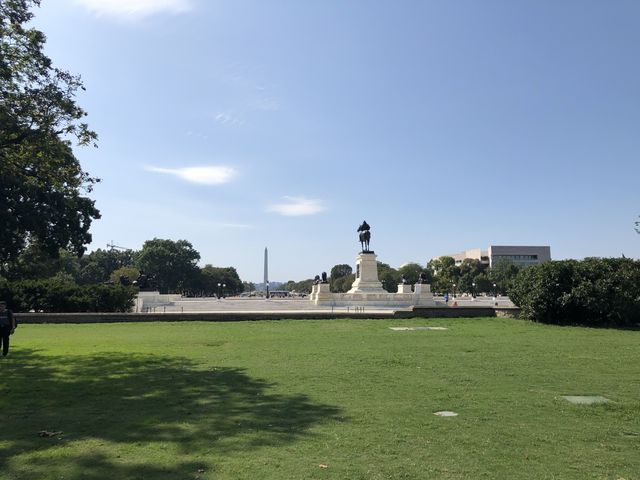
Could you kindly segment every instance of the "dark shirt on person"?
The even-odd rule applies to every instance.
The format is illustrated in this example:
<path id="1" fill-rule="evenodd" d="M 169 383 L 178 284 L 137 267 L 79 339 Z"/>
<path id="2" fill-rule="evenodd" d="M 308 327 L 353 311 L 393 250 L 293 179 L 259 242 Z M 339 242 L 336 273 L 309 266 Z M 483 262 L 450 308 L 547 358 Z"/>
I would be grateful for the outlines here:
<path id="1" fill-rule="evenodd" d="M 1 312 L 0 313 L 0 326 L 6 326 L 11 328 L 15 328 L 15 326 L 13 316 L 11 311 L 9 310 L 5 310 Z"/>

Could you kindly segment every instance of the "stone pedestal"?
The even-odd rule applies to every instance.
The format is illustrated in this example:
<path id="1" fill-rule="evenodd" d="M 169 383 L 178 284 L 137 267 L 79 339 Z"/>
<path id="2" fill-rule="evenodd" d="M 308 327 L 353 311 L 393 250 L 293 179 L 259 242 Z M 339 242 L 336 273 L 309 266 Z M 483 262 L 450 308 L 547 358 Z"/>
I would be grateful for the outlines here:
<path id="1" fill-rule="evenodd" d="M 323 303 L 324 302 L 328 302 L 332 300 L 332 295 L 330 291 L 330 283 L 321 283 L 316 286 L 316 292 L 315 301 Z"/>
<path id="2" fill-rule="evenodd" d="M 179 294 L 161 294 L 157 291 L 143 291 L 138 293 L 135 302 L 135 312 L 141 312 L 148 311 L 151 309 L 159 307 L 172 305 L 174 301 L 180 301 L 183 297 Z"/>
<path id="3" fill-rule="evenodd" d="M 407 284 L 399 284 L 397 293 L 406 293 L 410 294 L 412 293 L 412 289 L 411 285 Z"/>
<path id="4" fill-rule="evenodd" d="M 427 305 L 433 306 L 435 303 L 429 284 L 415 284 L 414 291 L 415 301 L 414 305 L 426 306 Z"/>
<path id="5" fill-rule="evenodd" d="M 387 293 L 382 287 L 382 283 L 378 280 L 377 263 L 377 256 L 372 252 L 363 253 L 358 254 L 356 261 L 356 278 L 351 288 L 348 292 L 349 294 L 360 293 Z"/>
<path id="6" fill-rule="evenodd" d="M 327 303 L 333 301 L 333 295 L 330 291 L 330 283 L 320 283 L 312 285 L 312 291 L 309 298 L 312 302 L 316 304 L 321 303 Z"/>

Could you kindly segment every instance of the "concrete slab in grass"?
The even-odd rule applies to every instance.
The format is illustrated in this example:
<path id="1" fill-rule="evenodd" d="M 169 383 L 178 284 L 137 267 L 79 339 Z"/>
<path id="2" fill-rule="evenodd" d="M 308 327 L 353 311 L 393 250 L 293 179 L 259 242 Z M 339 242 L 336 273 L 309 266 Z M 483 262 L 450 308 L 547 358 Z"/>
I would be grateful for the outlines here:
<path id="1" fill-rule="evenodd" d="M 394 331 L 409 331 L 428 330 L 439 331 L 448 330 L 448 328 L 446 327 L 434 327 L 422 326 L 419 326 L 415 327 L 390 327 L 388 328 Z"/>
<path id="2" fill-rule="evenodd" d="M 437 411 L 439 412 L 434 412 L 434 415 L 442 417 L 453 417 L 458 416 L 458 413 L 451 411 Z"/>
<path id="3" fill-rule="evenodd" d="M 608 403 L 610 400 L 603 396 L 597 395 L 568 395 L 566 396 L 562 396 L 562 398 L 574 404 L 584 404 L 588 405 L 597 404 Z"/>

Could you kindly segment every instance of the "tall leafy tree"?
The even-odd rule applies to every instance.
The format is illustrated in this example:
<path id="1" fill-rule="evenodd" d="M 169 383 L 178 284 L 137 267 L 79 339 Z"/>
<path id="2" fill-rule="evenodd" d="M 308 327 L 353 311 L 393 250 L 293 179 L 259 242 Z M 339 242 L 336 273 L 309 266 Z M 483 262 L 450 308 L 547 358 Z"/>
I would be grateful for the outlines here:
<path id="1" fill-rule="evenodd" d="M 6 278 L 10 280 L 23 280 L 28 279 L 33 280 L 50 278 L 60 274 L 66 275 L 72 279 L 76 278 L 80 267 L 78 257 L 72 253 L 62 249 L 55 257 L 42 250 L 38 244 L 32 243 L 20 254 L 5 272 Z"/>
<path id="2" fill-rule="evenodd" d="M 490 278 L 492 282 L 496 284 L 496 290 L 500 293 L 508 293 L 513 281 L 517 275 L 520 269 L 511 259 L 503 258 L 493 264 L 490 271 Z"/>
<path id="3" fill-rule="evenodd" d="M 332 267 L 330 274 L 330 285 L 331 291 L 336 292 L 346 292 L 351 286 L 354 280 L 352 277 L 352 267 L 347 264 L 339 264 Z"/>
<path id="4" fill-rule="evenodd" d="M 343 293 L 348 292 L 351 288 L 355 280 L 355 274 L 348 274 L 350 275 L 343 276 L 331 281 L 331 291 L 338 293 Z"/>
<path id="5" fill-rule="evenodd" d="M 472 293 L 485 292 L 490 290 L 490 283 L 486 275 L 487 266 L 477 259 L 470 259 L 468 258 L 463 260 L 459 268 L 458 291 Z"/>
<path id="6" fill-rule="evenodd" d="M 389 265 L 385 263 L 378 261 L 377 263 L 378 273 L 378 277 L 381 283 L 383 288 L 388 292 L 393 293 L 397 293 L 398 285 L 401 281 L 401 276 L 397 270 L 393 268 Z"/>
<path id="7" fill-rule="evenodd" d="M 352 268 L 350 265 L 346 264 L 340 264 L 333 266 L 330 272 L 330 276 L 332 279 L 346 276 L 352 274 Z"/>
<path id="8" fill-rule="evenodd" d="M 427 269 L 433 272 L 432 290 L 438 292 L 447 292 L 453 290 L 453 284 L 459 284 L 459 279 L 461 274 L 460 267 L 456 266 L 454 258 L 447 256 L 443 256 L 432 260 L 427 264 Z"/>
<path id="9" fill-rule="evenodd" d="M 197 265 L 200 255 L 193 247 L 191 243 L 185 240 L 174 240 L 154 238 L 145 242 L 138 256 L 136 264 L 147 274 L 155 276 L 158 287 L 161 292 L 180 292 L 186 289 L 190 289 L 198 281 L 199 271 Z"/>
<path id="10" fill-rule="evenodd" d="M 72 141 L 82 145 L 95 144 L 97 136 L 82 120 L 87 114 L 74 101 L 78 90 L 84 88 L 79 77 L 55 67 L 43 51 L 46 38 L 42 32 L 27 25 L 33 16 L 30 9 L 39 5 L 39 0 L 2 0 L 0 4 L 0 269 L 4 270 L 30 243 L 38 243 L 42 249 L 55 256 L 62 247 L 78 254 L 84 253 L 85 245 L 91 241 L 89 230 L 92 220 L 100 216 L 91 199 L 86 196 L 97 179 L 90 177 L 82 168 L 72 149 Z"/>
<path id="11" fill-rule="evenodd" d="M 189 288 L 194 289 L 206 296 L 214 296 L 219 292 L 224 295 L 240 293 L 244 288 L 243 283 L 234 267 L 217 267 L 207 264 L 200 271 L 199 280 Z M 218 283 L 222 286 L 218 289 Z"/>
<path id="12" fill-rule="evenodd" d="M 130 280 L 135 280 L 137 276 L 135 272 L 134 258 L 136 254 L 133 250 L 98 249 L 84 256 L 80 259 L 80 270 L 77 277 L 78 283 L 82 284 L 101 283 L 111 279 L 112 273 L 117 270 L 124 268 L 129 268 L 127 275 L 130 276 Z"/>
<path id="13" fill-rule="evenodd" d="M 413 284 L 417 283 L 422 273 L 425 273 L 427 277 L 427 283 L 431 283 L 432 279 L 432 275 L 430 270 L 423 267 L 417 263 L 408 263 L 401 266 L 398 270 L 399 274 L 406 280 L 408 284 Z"/>

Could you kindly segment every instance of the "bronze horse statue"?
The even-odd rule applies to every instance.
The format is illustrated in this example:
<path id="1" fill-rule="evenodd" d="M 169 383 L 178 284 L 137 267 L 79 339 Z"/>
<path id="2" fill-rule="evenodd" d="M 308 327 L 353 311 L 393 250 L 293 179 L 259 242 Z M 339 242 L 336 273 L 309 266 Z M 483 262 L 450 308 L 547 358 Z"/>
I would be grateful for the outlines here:
<path id="1" fill-rule="evenodd" d="M 369 243 L 371 235 L 370 232 L 370 227 L 365 220 L 358 228 L 356 232 L 359 232 L 359 240 L 361 243 L 363 253 L 364 252 L 369 252 Z"/>

